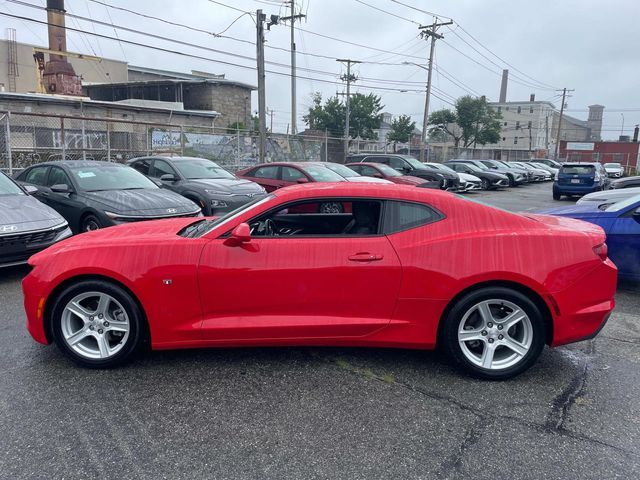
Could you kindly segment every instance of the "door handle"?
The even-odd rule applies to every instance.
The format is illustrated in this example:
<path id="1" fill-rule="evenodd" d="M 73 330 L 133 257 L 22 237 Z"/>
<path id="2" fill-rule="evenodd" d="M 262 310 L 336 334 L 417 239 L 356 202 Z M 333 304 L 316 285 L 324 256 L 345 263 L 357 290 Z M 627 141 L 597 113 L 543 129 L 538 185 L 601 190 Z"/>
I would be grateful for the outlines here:
<path id="1" fill-rule="evenodd" d="M 47 197 L 51 195 L 48 192 L 42 191 L 43 192 L 39 192 L 41 196 Z"/>
<path id="2" fill-rule="evenodd" d="M 358 262 L 364 262 L 379 261 L 383 259 L 383 255 L 377 254 L 373 254 L 366 252 L 362 252 L 350 256 L 347 258 L 351 261 Z"/>

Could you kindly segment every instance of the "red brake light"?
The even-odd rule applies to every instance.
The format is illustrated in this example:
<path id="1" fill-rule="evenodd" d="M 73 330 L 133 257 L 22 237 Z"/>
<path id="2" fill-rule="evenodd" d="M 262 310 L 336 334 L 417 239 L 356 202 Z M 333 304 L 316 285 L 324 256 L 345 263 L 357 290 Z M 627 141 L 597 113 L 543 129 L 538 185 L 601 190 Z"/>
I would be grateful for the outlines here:
<path id="1" fill-rule="evenodd" d="M 606 244 L 607 243 L 603 243 L 593 247 L 593 250 L 595 254 L 601 258 L 601 260 L 605 261 L 607 259 L 608 255 L 608 248 Z"/>

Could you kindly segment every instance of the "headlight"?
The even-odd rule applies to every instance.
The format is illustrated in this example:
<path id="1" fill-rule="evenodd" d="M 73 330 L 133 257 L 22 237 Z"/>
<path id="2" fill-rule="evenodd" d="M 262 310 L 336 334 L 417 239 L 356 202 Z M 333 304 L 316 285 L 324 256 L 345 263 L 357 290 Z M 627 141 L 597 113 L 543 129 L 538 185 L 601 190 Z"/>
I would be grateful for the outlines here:
<path id="1" fill-rule="evenodd" d="M 204 192 L 210 195 L 223 196 L 228 196 L 232 195 L 231 193 L 227 192 L 222 192 L 214 190 L 206 189 L 205 188 Z"/>
<path id="2" fill-rule="evenodd" d="M 211 207 L 218 208 L 223 207 L 227 207 L 227 203 L 225 201 L 221 200 L 214 199 L 212 200 L 211 201 Z"/>
<path id="3" fill-rule="evenodd" d="M 55 238 L 56 242 L 66 238 L 70 237 L 72 234 L 70 227 L 66 223 L 66 228 L 58 233 Z"/>

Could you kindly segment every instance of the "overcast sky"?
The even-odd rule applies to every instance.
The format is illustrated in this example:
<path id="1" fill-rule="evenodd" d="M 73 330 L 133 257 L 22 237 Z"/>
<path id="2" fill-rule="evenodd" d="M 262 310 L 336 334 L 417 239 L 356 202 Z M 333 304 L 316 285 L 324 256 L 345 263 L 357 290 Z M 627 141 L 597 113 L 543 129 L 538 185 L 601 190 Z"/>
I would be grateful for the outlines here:
<path id="1" fill-rule="evenodd" d="M 441 15 L 440 20 L 454 19 L 455 25 L 438 30 L 446 37 L 436 44 L 434 87 L 431 110 L 450 106 L 446 102 L 473 91 L 496 101 L 499 93 L 501 69 L 512 65 L 508 101 L 526 101 L 533 92 L 538 100 L 549 100 L 560 106 L 555 88 L 575 88 L 567 102 L 569 115 L 586 120 L 588 104 L 605 104 L 603 138 L 617 139 L 624 119 L 625 133 L 631 135 L 635 124 L 640 122 L 640 99 L 637 92 L 640 75 L 638 21 L 640 17 L 640 2 L 633 0 L 539 0 L 526 2 L 510 0 L 398 0 L 403 3 Z M 418 24 L 433 23 L 433 17 L 387 0 L 296 0 L 297 9 L 308 16 L 296 35 L 300 78 L 297 85 L 298 129 L 304 129 L 302 118 L 309 105 L 312 92 L 320 91 L 325 98 L 344 90 L 338 79 L 344 68 L 332 58 L 348 58 L 367 62 L 390 63 L 398 65 L 361 64 L 355 69 L 359 79 L 353 90 L 364 93 L 375 92 L 381 96 L 386 111 L 395 115 L 409 114 L 421 125 L 424 102 L 425 69 L 402 62 L 426 64 L 428 44 L 418 38 Z M 255 62 L 249 59 L 183 46 L 118 29 L 119 38 L 150 44 L 209 58 L 212 62 L 73 33 L 69 33 L 68 49 L 127 61 L 133 65 L 188 72 L 198 70 L 226 74 L 225 78 L 256 84 Z M 208 0 L 101 0 L 110 5 L 119 6 L 212 32 L 220 32 L 237 20 L 224 34 L 246 42 L 255 42 L 255 24 L 252 18 Z M 69 12 L 251 58 L 255 57 L 255 45 L 175 27 L 152 19 L 146 19 L 87 0 L 65 0 Z M 290 80 L 288 76 L 267 72 L 267 107 L 274 110 L 274 131 L 285 131 L 290 121 Z M 269 47 L 289 48 L 290 32 L 288 26 L 278 25 L 267 32 L 266 60 L 284 65 L 267 65 L 267 70 L 288 73 L 289 53 Z M 46 44 L 46 26 L 0 17 L 3 26 L 16 28 L 19 42 Z M 219 0 L 225 4 L 247 12 L 262 8 L 265 13 L 287 15 L 289 10 L 275 0 Z M 45 20 L 45 12 L 0 0 L 0 7 L 8 12 Z M 114 29 L 68 19 L 68 26 L 114 36 Z M 314 35 L 321 34 L 362 45 L 358 46 Z M 252 67 L 244 68 L 220 63 L 216 60 Z M 24 0 L 44 7 L 44 0 Z M 257 93 L 253 93 L 253 110 L 257 108 Z M 326 56 L 331 58 L 318 58 L 304 53 Z M 366 47 L 397 52 L 386 53 Z M 382 89 L 409 90 L 402 92 Z"/>

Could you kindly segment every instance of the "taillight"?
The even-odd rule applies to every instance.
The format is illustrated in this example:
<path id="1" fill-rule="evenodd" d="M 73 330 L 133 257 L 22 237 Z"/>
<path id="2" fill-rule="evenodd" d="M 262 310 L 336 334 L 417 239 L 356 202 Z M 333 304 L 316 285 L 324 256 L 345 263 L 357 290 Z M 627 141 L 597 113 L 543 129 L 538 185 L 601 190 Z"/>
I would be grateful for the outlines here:
<path id="1" fill-rule="evenodd" d="M 593 247 L 593 250 L 596 255 L 600 257 L 600 259 L 604 261 L 607 259 L 608 255 L 608 248 L 605 242 L 601 244 Z"/>

